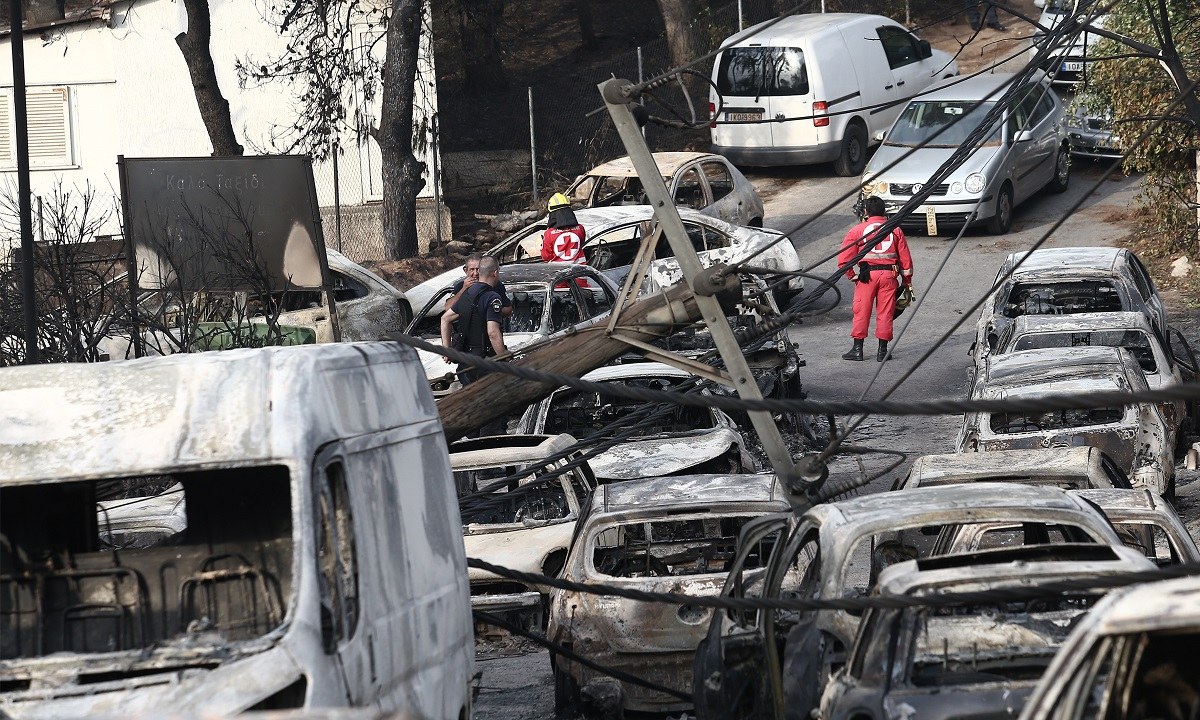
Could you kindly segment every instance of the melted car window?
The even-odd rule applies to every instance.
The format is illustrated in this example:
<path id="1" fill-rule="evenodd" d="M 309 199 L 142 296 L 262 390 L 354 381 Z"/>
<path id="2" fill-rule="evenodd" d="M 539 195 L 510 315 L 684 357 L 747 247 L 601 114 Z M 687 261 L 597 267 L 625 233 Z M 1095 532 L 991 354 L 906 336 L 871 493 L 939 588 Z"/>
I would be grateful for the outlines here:
<path id="1" fill-rule="evenodd" d="M 1124 310 L 1119 292 L 1111 280 L 1041 283 L 1018 283 L 1014 285 L 1004 306 L 1004 313 L 1008 318 L 1022 315 L 1067 314 L 1099 312 L 1115 312 Z"/>
<path id="2" fill-rule="evenodd" d="M 459 505 L 463 524 L 533 524 L 566 519 L 572 514 L 560 478 L 539 479 L 533 475 L 522 476 L 521 467 L 510 465 L 479 469 L 454 471 L 454 477 L 460 497 Z"/>
<path id="3" fill-rule="evenodd" d="M 550 434 L 567 433 L 579 437 L 585 437 L 606 426 L 614 425 L 614 431 L 627 428 L 618 423 L 636 412 L 639 419 L 648 407 L 646 403 L 635 400 L 601 395 L 595 392 L 561 391 L 552 398 L 543 432 Z M 688 407 L 673 405 L 651 426 L 647 426 L 643 435 L 660 433 L 710 429 L 715 426 L 713 417 L 707 408 Z M 646 377 L 612 382 L 626 387 L 670 391 L 678 387 L 683 378 L 668 378 Z"/>
<path id="4" fill-rule="evenodd" d="M 598 573 L 615 577 L 653 577 L 686 576 L 726 572 L 737 551 L 737 540 L 741 527 L 751 518 L 734 516 L 640 522 L 617 525 L 606 529 L 593 537 L 592 560 Z M 762 567 L 774 541 L 765 541 L 747 559 L 743 569 Z"/>
<path id="5" fill-rule="evenodd" d="M 1123 347 L 1129 349 L 1145 373 L 1156 373 L 1158 370 L 1150 340 L 1146 333 L 1140 330 L 1102 330 L 1044 333 L 1035 333 L 1022 336 L 1016 342 L 1014 350 L 1022 350 L 1089 346 L 1106 347 Z"/>
<path id="6" fill-rule="evenodd" d="M 990 429 L 996 434 L 1011 434 L 1081 428 L 1122 422 L 1125 411 L 1122 407 L 1106 407 L 1102 408 L 1064 410 L 1041 413 L 991 413 L 988 420 Z"/>
<path id="7" fill-rule="evenodd" d="M 542 327 L 547 296 L 547 290 L 522 289 L 511 291 L 510 298 L 512 304 L 513 312 L 508 321 L 507 326 L 507 332 L 539 332 Z"/>

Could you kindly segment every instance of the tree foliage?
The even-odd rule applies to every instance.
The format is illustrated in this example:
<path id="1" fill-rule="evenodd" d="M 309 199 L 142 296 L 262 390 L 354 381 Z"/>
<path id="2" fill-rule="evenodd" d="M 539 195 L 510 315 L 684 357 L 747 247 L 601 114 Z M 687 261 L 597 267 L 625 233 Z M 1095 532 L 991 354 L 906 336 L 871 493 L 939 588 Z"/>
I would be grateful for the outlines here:
<path id="1" fill-rule="evenodd" d="M 1134 0 L 1116 3 L 1104 21 L 1104 28 L 1136 42 L 1130 43 L 1106 37 L 1091 47 L 1096 60 L 1089 65 L 1086 91 L 1079 101 L 1098 113 L 1111 108 L 1115 131 L 1128 145 L 1164 116 L 1168 118 L 1143 143 L 1129 152 L 1125 162 L 1126 170 L 1147 173 L 1139 200 L 1149 221 L 1141 227 L 1146 235 L 1160 238 L 1156 243 L 1162 253 L 1194 251 L 1197 239 L 1197 198 L 1200 191 L 1196 174 L 1197 155 L 1200 151 L 1200 94 L 1191 85 L 1200 79 L 1200 6 L 1193 0 Z M 1157 51 L 1157 57 L 1147 57 L 1150 47 Z M 1187 90 L 1182 102 L 1175 102 Z"/>

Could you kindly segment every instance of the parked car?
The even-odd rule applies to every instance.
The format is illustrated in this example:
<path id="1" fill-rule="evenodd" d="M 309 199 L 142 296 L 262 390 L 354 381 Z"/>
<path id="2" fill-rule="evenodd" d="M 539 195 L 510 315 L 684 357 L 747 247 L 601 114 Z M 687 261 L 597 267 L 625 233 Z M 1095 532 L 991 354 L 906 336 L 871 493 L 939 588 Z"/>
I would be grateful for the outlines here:
<path id="1" fill-rule="evenodd" d="M 289 348 L 274 347 L 146 358 L 118 363 L 78 363 L 0 369 L 0 596 L 0 715 L 54 718 L 165 716 L 181 710 L 215 718 L 268 709 L 386 708 L 404 717 L 470 717 L 474 652 L 467 571 L 449 461 L 439 418 L 414 351 L 394 343 L 340 343 Z M 118 502 L 139 503 L 145 524 L 140 531 Z M 115 514 L 118 525 L 105 528 L 98 518 Z M 182 486 L 182 503 L 174 503 L 176 485 Z"/>
<path id="2" fill-rule="evenodd" d="M 1075 491 L 1078 495 L 1100 507 L 1113 524 L 1126 546 L 1136 549 L 1160 566 L 1200 562 L 1200 550 L 1171 504 L 1157 495 L 1147 490 L 1090 489 Z"/>
<path id="3" fill-rule="evenodd" d="M 669 192 L 676 205 L 699 211 L 735 225 L 762 227 L 764 214 L 763 202 L 751 182 L 724 157 L 710 153 L 688 152 L 661 152 L 652 154 Z M 575 208 L 584 208 L 649 204 L 637 172 L 629 158 L 624 156 L 600 165 L 577 177 L 566 193 Z"/>
<path id="4" fill-rule="evenodd" d="M 717 408 L 675 405 L 663 408 L 665 413 L 635 435 L 622 437 L 611 447 L 589 459 L 592 470 L 601 482 L 685 474 L 750 472 L 757 469 L 736 424 L 727 414 Z M 568 433 L 576 437 L 602 440 L 629 429 L 622 419 L 649 407 L 647 403 L 563 387 L 528 408 L 519 424 L 520 432 L 532 434 Z M 583 375 L 586 381 L 672 392 L 699 378 L 687 372 L 658 362 L 638 362 L 603 367 Z M 602 437 L 596 437 L 597 430 L 619 423 Z"/>
<path id="5" fill-rule="evenodd" d="M 599 487 L 567 559 L 563 577 L 574 582 L 599 582 L 643 591 L 717 595 L 735 554 L 742 554 L 747 572 L 765 562 L 771 543 L 762 541 L 749 548 L 739 544 L 739 531 L 762 514 L 787 512 L 789 506 L 782 490 L 772 475 L 694 475 L 629 481 Z M 551 594 L 551 613 L 547 639 L 570 647 L 603 666 L 618 669 L 685 692 L 690 690 L 693 653 L 713 612 L 707 608 L 666 605 L 554 589 Z M 561 713 L 577 701 L 579 690 L 600 674 L 564 657 L 552 655 L 556 709 Z M 688 708 L 688 703 L 622 682 L 624 707 L 630 710 L 663 712 Z"/>
<path id="6" fill-rule="evenodd" d="M 1072 102 L 1064 119 L 1073 156 L 1094 159 L 1116 159 L 1123 156 L 1125 146 L 1121 137 L 1114 129 L 1112 111 L 1108 107 L 1101 110 L 1091 110 L 1077 100 Z"/>
<path id="7" fill-rule="evenodd" d="M 1166 309 L 1148 272 L 1135 254 L 1124 248 L 1102 247 L 1068 247 L 1013 253 L 1005 259 L 997 275 L 998 287 L 982 307 L 971 352 L 976 366 L 998 344 L 1000 336 L 1014 319 L 1023 315 L 1065 315 L 1081 313 L 1133 311 L 1146 314 L 1159 338 L 1170 338 Z"/>
<path id="8" fill-rule="evenodd" d="M 450 460 L 458 492 L 466 555 L 519 571 L 557 577 L 562 568 L 579 517 L 597 483 L 586 460 L 579 458 L 581 450 L 545 465 L 550 457 L 562 454 L 577 442 L 569 435 L 555 435 L 506 435 L 458 441 L 450 446 Z M 472 608 L 500 614 L 519 615 L 528 627 L 541 631 L 545 626 L 544 606 L 547 597 L 545 588 L 531 587 L 477 568 L 469 568 Z M 577 467 L 561 471 L 570 462 L 578 462 Z M 542 479 L 547 473 L 560 473 L 547 480 Z"/>
<path id="9" fill-rule="evenodd" d="M 966 221 L 985 223 L 990 234 L 1006 234 L 1012 226 L 1014 208 L 1044 188 L 1052 192 L 1065 192 L 1070 180 L 1070 150 L 1063 124 L 1064 108 L 1045 77 L 1022 84 L 982 142 L 918 208 L 901 219 L 904 227 L 927 229 L 933 234 L 944 225 L 961 227 Z M 964 80 L 955 79 L 939 81 L 929 91 L 910 101 L 888 132 L 862 175 L 863 195 L 882 198 L 891 216 L 925 187 L 936 172 L 982 124 L 1018 75 L 994 73 L 977 75 Z"/>
<path id="10" fill-rule="evenodd" d="M 1059 39 L 1055 42 L 1049 55 L 1041 61 L 1040 67 L 1052 76 L 1056 85 L 1077 85 L 1085 80 L 1089 56 L 1094 55 L 1094 45 L 1101 37 L 1095 33 L 1084 30 Z M 1100 29 L 1104 29 L 1106 14 L 1099 13 L 1106 4 L 1093 0 L 1034 0 L 1034 6 L 1042 8 L 1038 21 L 1038 26 L 1054 32 L 1065 19 L 1074 16 L 1081 22 Z M 1029 61 L 1033 61 L 1047 36 L 1039 28 L 1030 37 Z"/>
<path id="11" fill-rule="evenodd" d="M 807 13 L 787 16 L 752 26 L 726 39 L 714 61 L 709 108 L 713 121 L 711 132 L 713 150 L 740 165 L 785 165 L 833 162 L 836 174 L 851 177 L 862 172 L 874 135 L 892 123 L 905 100 L 925 90 L 934 80 L 959 73 L 954 59 L 920 39 L 894 20 L 876 15 L 841 13 Z"/>
<path id="12" fill-rule="evenodd" d="M 1122 406 L 1043 412 L 967 412 L 958 440 L 958 451 L 969 452 L 1089 445 L 1100 448 L 1127 474 L 1133 487 L 1145 487 L 1170 498 L 1174 491 L 1175 476 L 1174 455 L 1178 426 L 1157 403 L 1132 403 Z M 987 358 L 986 370 L 981 374 L 971 392 L 971 398 L 992 400 L 1029 398 L 1058 393 L 1101 392 L 1145 392 L 1150 389 L 1143 372 L 1128 349 L 1106 347 L 1083 347 L 1067 349 L 1019 351 Z"/>
<path id="13" fill-rule="evenodd" d="M 510 352 L 581 323 L 587 323 L 610 312 L 618 291 L 607 278 L 590 266 L 567 263 L 529 263 L 501 266 L 498 279 L 504 284 L 513 307 L 513 314 L 506 319 L 504 330 L 505 342 Z M 404 333 L 441 345 L 440 323 L 447 299 L 454 294 L 454 282 L 462 277 L 460 270 L 443 278 L 449 281 L 432 293 Z M 441 355 L 419 351 L 434 395 L 441 396 L 461 387 L 456 376 L 458 364 L 449 362 Z"/>
<path id="14" fill-rule="evenodd" d="M 870 608 L 864 612 L 861 629 L 843 667 L 829 680 L 822 697 L 819 717 L 828 720 L 892 717 L 891 708 L 906 707 L 909 717 L 941 720 L 950 718 L 1007 716 L 1018 712 L 1070 632 L 1105 591 L 1081 589 L 1073 594 L 1030 599 L 896 608 Z M 1058 582 L 1108 578 L 1122 573 L 1151 571 L 1154 566 L 1137 553 L 1125 548 L 1092 544 L 1056 549 L 1051 557 L 1045 557 L 1044 546 L 1022 546 L 926 560 L 910 560 L 890 566 L 881 573 L 875 597 L 892 599 L 934 597 L 947 594 L 1028 589 Z"/>
<path id="15" fill-rule="evenodd" d="M 1179 385 L 1192 378 L 1192 373 L 1187 370 L 1170 354 L 1166 339 L 1158 336 L 1148 317 L 1142 312 L 1108 312 L 1064 315 L 1026 315 L 1018 317 L 1002 332 L 993 355 L 1000 355 L 1012 351 L 1082 347 L 1121 347 L 1130 351 L 1145 374 L 1149 387 L 1156 390 L 1175 385 Z M 1182 425 L 1189 420 L 1188 403 L 1182 399 L 1169 404 L 1172 422 Z"/>
<path id="16" fill-rule="evenodd" d="M 1200 715 L 1200 666 L 1191 659 L 1200 640 L 1200 577 L 1194 576 L 1130 586 L 1112 591 L 1075 627 L 1024 706 L 1020 720 L 1083 720 L 1090 717 L 1111 720 L 1145 720 L 1150 718 L 1189 719 Z"/>
<path id="17" fill-rule="evenodd" d="M 754 265 L 774 270 L 794 272 L 804 269 L 792 242 L 776 230 L 736 226 L 687 208 L 681 208 L 678 213 L 702 264 L 732 263 L 761 251 L 755 258 Z M 641 205 L 582 209 L 574 213 L 586 230 L 585 256 L 590 266 L 601 271 L 630 265 L 639 249 L 644 223 L 654 221 L 653 207 Z M 547 226 L 544 218 L 508 237 L 487 252 L 498 257 L 503 264 L 540 261 L 542 234 Z M 683 280 L 668 241 L 663 237 L 656 248 L 655 257 L 650 266 L 648 290 L 670 286 Z M 422 305 L 435 292 L 461 277 L 461 270 L 451 270 L 406 291 L 413 302 Z M 785 306 L 804 288 L 803 278 L 792 276 L 776 292 L 780 305 Z M 767 275 L 769 283 L 786 277 Z"/>
<path id="18" fill-rule="evenodd" d="M 1047 554 L 1075 542 L 1120 546 L 1121 540 L 1109 522 L 1090 502 L 1056 488 L 1000 483 L 978 483 L 970 485 L 923 488 L 876 494 L 813 506 L 798 519 L 782 517 L 746 528 L 741 544 L 744 552 L 755 538 L 778 534 L 785 538 L 776 544 L 763 577 L 744 575 L 741 555 L 732 562 L 722 595 L 835 599 L 863 597 L 872 590 L 885 563 L 928 556 L 939 542 L 949 552 L 958 553 L 955 539 L 977 524 L 1017 523 L 1028 532 L 1028 543 L 1045 544 Z M 844 664 L 861 616 L 841 609 L 812 612 L 717 612 L 696 654 L 695 690 L 698 718 L 728 720 L 769 716 L 775 707 L 785 707 L 787 718 L 806 718 L 817 705 L 827 678 Z M 767 648 L 780 648 L 769 656 Z"/>
<path id="19" fill-rule="evenodd" d="M 914 461 L 906 477 L 897 480 L 892 490 L 979 482 L 1014 482 L 1031 485 L 1045 485 L 1067 489 L 1108 488 L 1131 488 L 1129 479 L 1111 458 L 1095 447 L 1081 446 L 1077 447 L 1033 448 L 1018 450 L 998 450 L 985 453 L 955 453 L 920 456 Z"/>

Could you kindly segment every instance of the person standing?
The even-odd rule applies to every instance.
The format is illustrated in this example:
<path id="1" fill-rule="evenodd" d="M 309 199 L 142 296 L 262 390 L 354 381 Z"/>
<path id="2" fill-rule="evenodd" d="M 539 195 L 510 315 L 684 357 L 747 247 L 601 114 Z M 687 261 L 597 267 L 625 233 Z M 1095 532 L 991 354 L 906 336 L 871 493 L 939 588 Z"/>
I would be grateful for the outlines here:
<path id="1" fill-rule="evenodd" d="M 995 5 L 987 0 L 964 0 L 964 4 L 970 26 L 978 32 L 986 21 L 987 27 L 1000 31 L 1007 30 L 1006 26 L 999 22 Z M 986 7 L 981 18 L 980 5 L 986 3 Z"/>
<path id="2" fill-rule="evenodd" d="M 587 264 L 583 248 L 586 238 L 586 231 L 578 221 L 571 208 L 569 199 L 563 193 L 555 193 L 548 203 L 548 227 L 544 232 L 541 253 L 542 261 Z"/>
<path id="3" fill-rule="evenodd" d="M 479 272 L 480 262 L 483 257 L 482 253 L 472 252 L 467 256 L 463 267 L 464 277 L 459 279 L 452 287 L 452 293 L 447 299 L 444 306 L 445 311 L 453 308 L 466 290 L 479 280 Z M 513 307 L 510 299 L 502 282 L 498 281 L 494 289 L 500 294 L 503 302 L 503 314 L 506 319 L 513 313 Z"/>
<path id="4" fill-rule="evenodd" d="M 449 325 L 457 321 L 463 336 L 463 352 L 485 358 L 506 354 L 507 350 L 503 339 L 502 322 L 503 300 L 495 288 L 499 284 L 498 275 L 499 265 L 496 258 L 484 255 L 479 262 L 479 279 L 466 290 L 453 308 L 446 311 L 445 316 L 449 319 L 441 324 L 443 346 L 450 346 Z M 460 382 L 465 386 L 479 379 L 486 371 L 470 367 L 459 369 L 458 375 Z"/>
<path id="5" fill-rule="evenodd" d="M 844 267 L 848 278 L 855 282 L 851 336 L 853 341 L 852 349 L 841 356 L 846 360 L 863 361 L 863 345 L 868 333 L 871 313 L 874 305 L 876 316 L 875 333 L 878 340 L 877 362 L 888 360 L 888 344 L 893 338 L 893 322 L 898 282 L 911 286 L 913 274 L 913 264 L 903 231 L 897 227 L 879 241 L 858 261 L 851 264 L 855 257 L 866 248 L 867 241 L 872 240 L 876 230 L 887 221 L 885 202 L 874 195 L 864 201 L 864 221 L 854 226 L 845 236 L 838 259 L 839 267 Z"/>

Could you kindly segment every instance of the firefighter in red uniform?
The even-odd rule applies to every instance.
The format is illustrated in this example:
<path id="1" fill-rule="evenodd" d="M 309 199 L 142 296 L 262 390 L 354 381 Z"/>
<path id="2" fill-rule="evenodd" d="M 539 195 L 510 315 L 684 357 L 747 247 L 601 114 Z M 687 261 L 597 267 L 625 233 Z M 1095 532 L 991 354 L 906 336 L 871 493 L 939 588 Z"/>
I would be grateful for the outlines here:
<path id="1" fill-rule="evenodd" d="M 569 199 L 561 193 L 556 193 L 549 202 L 548 207 L 549 215 L 547 228 L 544 232 L 541 253 L 544 262 L 561 262 L 587 264 L 583 249 L 586 238 L 586 231 L 578 222 L 571 208 Z"/>
<path id="2" fill-rule="evenodd" d="M 877 229 L 887 221 L 885 204 L 882 199 L 872 196 L 864 201 L 865 220 L 855 226 L 846 234 L 838 260 L 840 267 L 845 267 L 848 276 L 855 284 L 852 330 L 853 348 L 841 356 L 845 360 L 863 361 L 863 345 L 868 333 L 872 304 L 876 310 L 875 334 L 879 342 L 876 361 L 882 362 L 888 358 L 888 343 L 893 337 L 893 322 L 898 282 L 911 286 L 913 270 L 911 257 L 903 231 L 896 227 L 888 236 L 879 240 L 862 259 L 846 267 L 864 248 Z"/>

